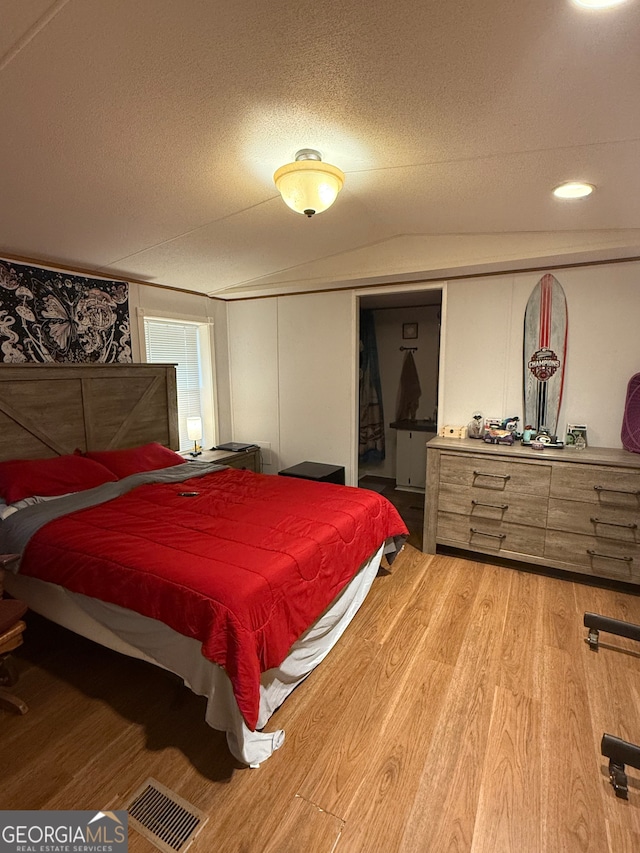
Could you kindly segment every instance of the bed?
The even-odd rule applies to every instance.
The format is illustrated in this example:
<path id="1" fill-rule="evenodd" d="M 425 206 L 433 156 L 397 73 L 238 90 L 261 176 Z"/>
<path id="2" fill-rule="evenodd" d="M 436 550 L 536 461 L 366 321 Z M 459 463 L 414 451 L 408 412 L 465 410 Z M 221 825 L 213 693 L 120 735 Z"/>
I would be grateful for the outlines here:
<path id="1" fill-rule="evenodd" d="M 20 571 L 5 578 L 6 589 L 42 615 L 100 644 L 175 672 L 196 693 L 207 697 L 206 721 L 214 728 L 225 731 L 231 753 L 246 765 L 257 766 L 283 744 L 285 732 L 265 730 L 272 714 L 336 644 L 369 591 L 385 551 L 390 562 L 406 539 L 407 529 L 391 504 L 375 492 L 185 461 L 168 449 L 177 446 L 177 415 L 174 366 L 166 365 L 0 365 L 0 496 L 7 508 L 0 507 L 0 551 L 21 553 Z"/>

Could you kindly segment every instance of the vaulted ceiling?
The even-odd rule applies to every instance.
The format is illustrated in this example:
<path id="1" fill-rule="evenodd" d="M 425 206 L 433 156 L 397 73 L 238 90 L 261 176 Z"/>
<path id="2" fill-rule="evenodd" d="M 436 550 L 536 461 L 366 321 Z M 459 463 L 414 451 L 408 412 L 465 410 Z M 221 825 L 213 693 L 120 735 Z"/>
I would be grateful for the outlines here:
<path id="1" fill-rule="evenodd" d="M 462 269 L 537 262 L 558 256 L 575 259 L 640 255 L 640 1 L 630 0 L 610 10 L 584 10 L 569 0 L 338 0 L 208 0 L 3 0 L 0 10 L 0 255 L 40 260 L 227 298 L 330 287 L 346 282 L 406 281 Z M 304 147 L 315 148 L 346 173 L 345 187 L 333 207 L 309 220 L 285 207 L 273 184 L 272 173 Z M 560 203 L 550 192 L 561 181 L 581 178 L 597 188 L 587 200 Z"/>

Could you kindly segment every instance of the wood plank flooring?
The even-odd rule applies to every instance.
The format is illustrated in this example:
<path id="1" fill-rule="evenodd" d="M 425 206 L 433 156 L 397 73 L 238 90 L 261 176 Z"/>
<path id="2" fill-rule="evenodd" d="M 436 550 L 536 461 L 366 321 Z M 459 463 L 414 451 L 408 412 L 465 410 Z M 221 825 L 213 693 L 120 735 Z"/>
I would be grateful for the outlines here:
<path id="1" fill-rule="evenodd" d="M 163 671 L 105 650 L 29 613 L 24 645 L 16 656 L 22 677 L 14 689 L 31 707 L 24 718 L 0 711 L 0 809 L 111 809 L 123 806 L 130 794 L 150 775 L 210 815 L 190 849 L 196 853 L 512 853 L 629 853 L 640 850 L 640 771 L 629 768 L 629 801 L 616 799 L 599 746 L 603 731 L 640 743 L 640 644 L 603 634 L 597 654 L 586 645 L 582 617 L 585 609 L 640 623 L 640 595 L 446 555 L 426 556 L 409 545 L 390 569 L 381 571 L 366 602 L 334 651 L 278 711 L 269 725 L 286 730 L 285 746 L 256 771 L 241 767 L 229 754 L 224 736 L 204 724 L 204 703 Z M 153 853 L 155 847 L 132 830 L 129 847 L 135 853 Z"/>
<path id="2" fill-rule="evenodd" d="M 424 489 L 420 492 L 412 492 L 396 487 L 394 479 L 371 475 L 367 475 L 359 479 L 358 485 L 363 488 L 371 488 L 377 491 L 390 501 L 398 511 L 409 531 L 408 543 L 418 550 L 422 549 L 424 517 L 425 494 Z"/>

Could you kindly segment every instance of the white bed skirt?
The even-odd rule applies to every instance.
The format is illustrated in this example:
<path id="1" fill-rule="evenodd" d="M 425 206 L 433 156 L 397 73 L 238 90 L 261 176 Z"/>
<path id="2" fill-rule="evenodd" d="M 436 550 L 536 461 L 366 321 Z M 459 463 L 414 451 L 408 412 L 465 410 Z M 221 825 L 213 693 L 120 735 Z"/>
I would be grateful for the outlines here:
<path id="1" fill-rule="evenodd" d="M 5 587 L 11 595 L 26 602 L 32 610 L 73 631 L 115 651 L 150 662 L 179 675 L 195 694 L 207 696 L 206 721 L 212 728 L 226 732 L 229 749 L 238 760 L 256 768 L 284 743 L 284 730 L 263 731 L 271 716 L 287 697 L 325 657 L 338 641 L 366 597 L 377 573 L 384 549 L 382 545 L 379 550 L 363 565 L 353 579 L 321 616 L 292 647 L 282 666 L 266 671 L 261 678 L 259 716 L 256 732 L 248 728 L 237 706 L 230 681 L 222 668 L 206 659 L 197 640 L 183 636 L 164 624 L 121 607 L 68 591 L 63 587 L 21 575 L 5 574 Z"/>

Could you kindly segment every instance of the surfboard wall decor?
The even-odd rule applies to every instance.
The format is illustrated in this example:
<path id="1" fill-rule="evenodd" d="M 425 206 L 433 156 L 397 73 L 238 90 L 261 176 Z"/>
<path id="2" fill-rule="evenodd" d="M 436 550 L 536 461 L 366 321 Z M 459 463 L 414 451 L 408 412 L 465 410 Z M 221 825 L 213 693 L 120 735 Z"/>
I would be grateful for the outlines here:
<path id="1" fill-rule="evenodd" d="M 556 436 L 559 413 L 563 392 L 568 330 L 566 298 L 562 287 L 553 275 L 545 274 L 538 282 L 531 294 L 526 307 L 524 322 L 524 413 L 523 426 L 530 425 L 537 431 L 544 427 Z"/>

